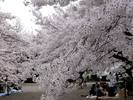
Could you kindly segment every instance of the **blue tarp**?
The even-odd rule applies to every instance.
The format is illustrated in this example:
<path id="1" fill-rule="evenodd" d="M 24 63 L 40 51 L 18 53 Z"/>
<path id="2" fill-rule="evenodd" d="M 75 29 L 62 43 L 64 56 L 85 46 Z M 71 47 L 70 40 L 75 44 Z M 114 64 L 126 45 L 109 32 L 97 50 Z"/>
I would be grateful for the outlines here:
<path id="1" fill-rule="evenodd" d="M 13 89 L 9 92 L 14 93 L 21 93 L 22 91 L 23 90 L 19 90 Z"/>
<path id="2" fill-rule="evenodd" d="M 6 93 L 0 93 L 0 96 L 6 96 L 8 94 Z"/>
<path id="3" fill-rule="evenodd" d="M 6 93 L 8 92 L 0 93 L 0 96 L 4 96 L 11 94 L 17 93 L 21 93 L 23 91 L 21 90 L 11 89 L 11 92 L 10 90 L 9 94 Z"/>

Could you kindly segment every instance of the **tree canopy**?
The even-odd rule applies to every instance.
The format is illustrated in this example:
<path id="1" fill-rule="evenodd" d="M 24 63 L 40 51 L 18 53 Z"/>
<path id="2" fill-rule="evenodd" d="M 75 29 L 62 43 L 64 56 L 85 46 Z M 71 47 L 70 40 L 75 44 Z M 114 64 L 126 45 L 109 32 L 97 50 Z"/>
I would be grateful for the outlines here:
<path id="1" fill-rule="evenodd" d="M 133 0 L 71 0 L 31 0 L 31 4 L 33 4 L 35 8 L 33 13 L 36 18 L 36 24 L 41 25 L 41 30 L 37 30 L 38 34 L 29 42 L 27 42 L 20 38 L 16 31 L 10 26 L 6 23 L 5 14 L 1 14 L 3 20 L 0 21 L 1 31 L 1 41 L 0 45 L 3 45 L 4 54 L 6 50 L 6 59 L 8 58 L 10 62 L 14 60 L 15 64 L 8 63 L 9 68 L 14 68 L 11 65 L 18 69 L 18 64 L 22 75 L 26 77 L 31 76 L 27 73 L 35 71 L 40 75 L 36 78 L 43 88 L 44 96 L 43 95 L 44 100 L 55 100 L 57 96 L 64 92 L 65 88 L 65 84 L 66 80 L 71 79 L 75 80 L 80 77 L 80 73 L 85 71 L 88 67 L 94 71 L 100 71 L 101 75 L 104 71 L 110 72 L 111 68 L 117 63 L 121 63 L 129 66 L 132 71 L 133 63 L 133 20 Z M 56 12 L 49 16 L 48 17 L 44 16 L 40 10 L 46 4 L 52 5 Z M 5 66 L 2 66 L 0 72 L 4 71 Z M 27 72 L 23 74 L 25 67 Z M 3 61 L 2 55 L 0 60 Z M 16 72 L 13 76 L 17 76 Z M 17 52 L 18 56 L 15 56 Z M 3 51 L 0 51 L 2 54 Z M 131 76 L 131 73 L 128 75 Z M 55 4 L 59 3 L 59 5 Z"/>

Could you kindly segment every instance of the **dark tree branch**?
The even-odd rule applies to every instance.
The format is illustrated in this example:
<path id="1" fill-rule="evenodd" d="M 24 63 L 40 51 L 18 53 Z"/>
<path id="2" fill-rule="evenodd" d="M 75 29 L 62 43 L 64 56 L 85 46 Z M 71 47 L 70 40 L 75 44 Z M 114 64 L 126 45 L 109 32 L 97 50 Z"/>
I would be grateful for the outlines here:
<path id="1" fill-rule="evenodd" d="M 118 53 L 113 55 L 114 58 L 121 60 L 121 61 L 127 63 L 125 64 L 129 65 L 133 66 L 133 62 L 129 60 L 128 59 L 128 58 L 123 56 L 122 51 L 118 52 Z"/>
<path id="2" fill-rule="evenodd" d="M 125 31 L 124 34 L 128 36 L 133 36 L 133 34 L 131 32 L 127 31 Z"/>
<path id="3" fill-rule="evenodd" d="M 128 57 L 124 57 L 122 51 L 118 52 L 116 53 L 118 54 L 114 54 L 113 57 L 120 60 L 126 64 L 126 65 L 130 65 L 131 67 L 130 68 L 126 68 L 126 66 L 123 66 L 123 67 L 125 71 L 125 74 L 126 72 L 129 76 L 129 78 L 130 76 L 133 81 L 132 71 L 133 67 L 133 62 L 128 59 Z"/>

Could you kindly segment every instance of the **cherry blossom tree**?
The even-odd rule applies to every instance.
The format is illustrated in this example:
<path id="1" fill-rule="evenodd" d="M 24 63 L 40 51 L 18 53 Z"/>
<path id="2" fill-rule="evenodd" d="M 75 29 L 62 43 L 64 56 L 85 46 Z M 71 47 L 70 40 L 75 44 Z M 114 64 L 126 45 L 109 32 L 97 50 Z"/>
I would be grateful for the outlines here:
<path id="1" fill-rule="evenodd" d="M 25 4 L 33 3 L 35 7 L 38 6 L 38 8 L 33 12 L 37 19 L 37 23 L 41 26 L 42 30 L 38 30 L 38 35 L 30 42 L 26 42 L 19 37 L 16 33 L 20 33 L 12 27 L 6 23 L 6 18 L 11 18 L 1 14 L 1 18 L 0 25 L 1 34 L 0 41 L 1 49 L 0 54 L 5 55 L 0 57 L 1 65 L 0 73 L 2 76 L 1 78 L 3 81 L 5 76 L 11 77 L 9 79 L 19 80 L 20 79 L 25 80 L 26 77 L 30 77 L 35 75 L 34 70 L 39 76 L 36 81 L 40 83 L 44 92 L 41 100 L 56 100 L 59 95 L 66 91 L 66 82 L 68 79 L 77 80 L 80 78 L 82 72 L 89 68 L 96 72 L 99 71 L 99 75 L 105 71 L 109 72 L 113 66 L 117 63 L 123 63 L 128 64 L 132 69 L 133 51 L 133 28 L 132 30 L 133 23 L 132 18 L 133 20 L 133 9 L 132 0 L 70 0 L 31 0 L 31 2 L 26 0 Z M 50 17 L 43 16 L 39 11 L 42 7 L 47 4 L 53 6 L 56 12 Z"/>
<path id="2" fill-rule="evenodd" d="M 43 98 L 47 100 L 54 100 L 60 94 L 65 90 L 65 83 L 67 79 L 73 79 L 73 80 L 77 79 L 80 75 L 79 73 L 86 70 L 86 68 L 94 69 L 92 70 L 96 71 L 100 71 L 101 73 L 108 69 L 108 73 L 113 64 L 123 61 L 113 56 L 122 51 L 123 57 L 128 56 L 128 60 L 132 60 L 133 55 L 132 32 L 132 4 L 131 6 L 132 0 L 89 0 L 91 1 L 86 0 L 82 0 L 77 4 L 68 5 L 64 12 L 64 8 L 58 7 L 58 12 L 60 9 L 60 13 L 58 17 L 58 15 L 54 15 L 50 18 L 46 20 L 42 18 L 41 26 L 45 25 L 43 29 L 41 34 L 47 34 L 49 42 L 43 44 L 45 37 L 40 37 L 41 43 L 40 47 L 42 50 L 41 54 L 38 60 L 39 64 L 39 69 L 41 68 L 40 74 L 41 73 L 39 80 L 44 90 L 44 94 Z M 49 26 L 46 29 L 45 26 Z"/>
<path id="3" fill-rule="evenodd" d="M 31 60 L 33 57 L 34 56 L 29 48 L 27 48 L 29 45 L 29 43 L 23 40 L 18 34 L 19 30 L 14 27 L 13 27 L 9 24 L 8 24 L 7 20 L 10 20 L 14 18 L 9 14 L 4 13 L 0 12 L 0 45 L 0 81 L 2 81 L 4 83 L 8 81 L 9 82 L 11 82 L 15 84 L 23 82 L 26 78 L 31 76 L 30 73 L 33 66 L 31 62 L 33 61 Z"/>
<path id="4" fill-rule="evenodd" d="M 31 0 L 31 1 L 34 5 L 41 6 L 49 4 L 49 5 L 60 4 L 62 6 L 66 6 L 67 5 L 72 1 L 77 1 L 75 0 Z"/>

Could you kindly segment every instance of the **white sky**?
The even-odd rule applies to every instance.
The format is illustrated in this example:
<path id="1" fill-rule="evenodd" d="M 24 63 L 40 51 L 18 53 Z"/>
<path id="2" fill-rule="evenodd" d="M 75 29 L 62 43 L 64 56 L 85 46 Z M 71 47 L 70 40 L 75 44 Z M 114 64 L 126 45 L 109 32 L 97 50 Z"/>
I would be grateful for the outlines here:
<path id="1" fill-rule="evenodd" d="M 13 26 L 19 26 L 19 23 L 22 29 L 20 33 L 25 34 L 32 35 L 32 34 L 36 35 L 37 33 L 36 29 L 37 30 L 40 30 L 41 27 L 40 26 L 35 24 L 36 17 L 34 16 L 33 15 L 32 11 L 36 9 L 30 4 L 27 6 L 24 5 L 24 1 L 26 0 L 5 0 L 3 1 L 5 2 L 1 2 L 4 0 L 1 0 L 0 1 L 0 11 L 10 13 L 14 16 L 16 16 L 16 18 L 12 20 L 8 20 L 9 23 Z M 53 6 L 47 6 L 49 5 L 45 6 L 44 6 L 40 9 L 39 10 L 37 13 L 39 13 L 43 16 L 42 17 L 46 16 L 50 16 L 54 13 L 56 13 L 56 12 Z M 78 2 L 70 2 L 76 4 L 81 0 L 76 1 Z M 64 6 L 64 10 L 68 7 L 70 6 L 66 6 L 65 8 Z M 29 0 L 27 0 L 27 1 L 31 1 Z"/>
<path id="2" fill-rule="evenodd" d="M 25 6 L 23 2 L 25 0 L 6 0 L 3 2 L 0 0 L 0 11 L 5 12 L 11 13 L 13 15 L 17 17 L 16 19 L 12 20 L 8 20 L 9 23 L 14 26 L 17 25 L 18 25 L 19 21 L 20 22 L 22 26 L 22 30 L 21 33 L 28 34 L 37 34 L 36 29 L 40 29 L 40 27 L 39 26 L 35 24 L 35 20 L 36 20 L 35 16 L 33 16 L 32 11 L 34 9 L 31 5 L 29 6 Z M 43 15 L 43 16 L 47 16 L 54 12 L 54 9 L 53 8 L 49 6 L 46 6 L 44 7 L 39 11 L 44 14 Z"/>

